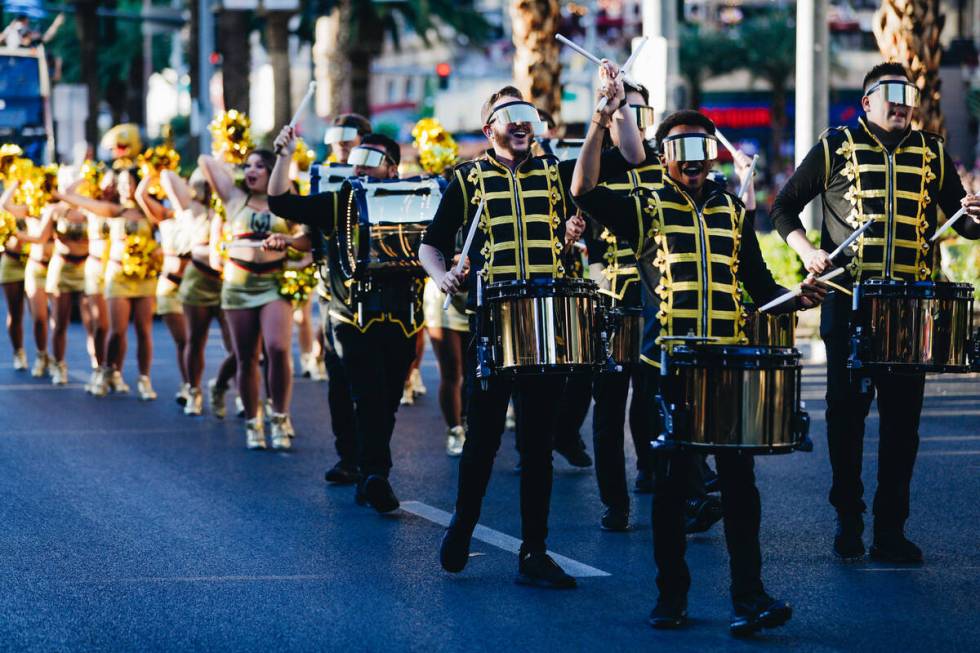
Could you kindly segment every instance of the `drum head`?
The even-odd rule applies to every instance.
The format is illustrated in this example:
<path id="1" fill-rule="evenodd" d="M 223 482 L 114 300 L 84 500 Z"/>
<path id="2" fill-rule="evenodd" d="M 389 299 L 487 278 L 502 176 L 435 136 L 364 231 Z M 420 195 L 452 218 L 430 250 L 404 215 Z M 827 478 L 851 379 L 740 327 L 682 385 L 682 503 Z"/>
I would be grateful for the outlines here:
<path id="1" fill-rule="evenodd" d="M 557 279 L 549 277 L 544 277 L 526 280 L 516 280 L 490 283 L 484 292 L 487 299 L 491 301 L 498 299 L 509 299 L 526 297 L 569 296 L 583 296 L 598 297 L 598 287 L 594 281 L 586 279 L 568 278 Z"/>
<path id="2" fill-rule="evenodd" d="M 973 293 L 972 284 L 926 281 L 906 281 L 887 279 L 870 279 L 862 282 L 860 288 L 861 295 L 872 297 L 897 298 L 927 298 L 950 299 L 969 299 Z"/>

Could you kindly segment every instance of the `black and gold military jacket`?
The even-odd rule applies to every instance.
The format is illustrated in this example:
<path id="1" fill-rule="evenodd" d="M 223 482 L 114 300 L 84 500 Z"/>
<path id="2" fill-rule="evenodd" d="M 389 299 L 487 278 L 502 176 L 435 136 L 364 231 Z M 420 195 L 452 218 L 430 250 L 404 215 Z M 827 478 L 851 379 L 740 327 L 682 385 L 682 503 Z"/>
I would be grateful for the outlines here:
<path id="1" fill-rule="evenodd" d="M 590 269 L 601 269 L 601 277 L 596 279 L 601 293 L 608 296 L 613 306 L 638 307 L 642 305 L 641 282 L 635 253 L 631 244 L 627 239 L 618 237 L 596 220 L 592 220 L 586 232 L 586 239 Z M 644 163 L 632 169 L 616 148 L 611 150 L 602 163 L 603 174 L 607 179 L 602 186 L 621 193 L 629 193 L 642 185 L 652 190 L 662 187 L 664 173 L 655 149 L 645 142 L 646 158 Z"/>
<path id="2" fill-rule="evenodd" d="M 486 204 L 468 254 L 472 270 L 477 271 L 484 284 L 506 281 L 539 278 L 564 278 L 567 272 L 562 257 L 566 221 L 575 211 L 568 191 L 575 161 L 560 162 L 553 156 L 528 156 L 513 170 L 496 159 L 491 149 L 484 157 L 464 163 L 456 167 L 435 215 L 422 241 L 440 250 L 449 262 L 452 258 L 457 235 L 461 229 L 468 230 L 482 200 Z M 467 279 L 472 291 L 475 277 L 472 273 Z M 470 291 L 470 304 L 475 301 L 476 293 Z"/>
<path id="3" fill-rule="evenodd" d="M 600 185 L 574 201 L 618 237 L 626 240 L 637 253 L 645 313 L 654 318 L 645 320 L 641 359 L 652 365 L 659 365 L 660 348 L 656 341 L 660 336 L 689 335 L 716 337 L 719 344 L 739 344 L 747 342 L 744 331 L 746 313 L 742 301 L 742 284 L 756 303 L 763 303 L 785 290 L 776 284 L 762 258 L 749 214 L 738 199 L 714 182 L 706 181 L 699 202 L 668 176 L 659 189 L 642 184 L 626 193 Z M 793 310 L 791 301 L 783 310 Z"/>
<path id="4" fill-rule="evenodd" d="M 869 220 L 876 221 L 836 262 L 845 262 L 852 278 L 856 282 L 866 278 L 887 278 L 905 280 L 923 280 L 932 277 L 934 256 L 929 239 L 937 227 L 939 209 L 948 217 L 957 211 L 965 193 L 952 161 L 939 136 L 915 130 L 892 134 L 862 120 L 856 128 L 840 127 L 828 131 L 807 155 L 775 200 L 772 215 L 774 224 L 784 238 L 794 230 L 804 228 L 798 216 L 805 205 L 820 194 L 823 200 L 822 248 L 830 252 L 851 233 Z M 980 236 L 980 228 L 962 219 L 955 227 L 961 234 L 974 238 Z"/>

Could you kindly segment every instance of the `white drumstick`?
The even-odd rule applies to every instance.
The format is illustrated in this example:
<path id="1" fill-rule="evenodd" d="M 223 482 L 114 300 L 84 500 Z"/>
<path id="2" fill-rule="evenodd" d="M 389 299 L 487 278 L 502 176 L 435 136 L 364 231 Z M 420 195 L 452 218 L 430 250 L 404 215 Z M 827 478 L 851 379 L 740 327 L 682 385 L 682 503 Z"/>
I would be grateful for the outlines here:
<path id="1" fill-rule="evenodd" d="M 966 207 L 962 207 L 947 220 L 941 227 L 937 229 L 933 236 L 930 238 L 930 242 L 937 240 L 943 233 L 954 225 L 962 216 L 966 214 Z"/>
<path id="2" fill-rule="evenodd" d="M 866 222 L 849 236 L 832 252 L 830 254 L 828 258 L 832 260 L 869 228 L 875 222 L 874 218 Z"/>
<path id="3" fill-rule="evenodd" d="M 720 131 L 721 130 L 716 130 L 715 135 L 722 144 L 733 156 L 737 150 L 733 145 Z"/>
<path id="4" fill-rule="evenodd" d="M 263 248 L 264 240 L 255 240 L 239 239 L 227 242 L 222 246 L 226 249 L 237 248 L 254 248 L 258 249 Z"/>
<path id="5" fill-rule="evenodd" d="M 759 158 L 758 154 L 753 156 L 746 178 L 742 180 L 739 188 L 737 197 L 741 198 L 744 195 L 748 188 L 749 184 L 752 180 L 757 162 Z"/>
<path id="6" fill-rule="evenodd" d="M 289 127 L 294 128 L 297 123 L 309 104 L 312 100 L 315 92 L 316 85 L 316 81 L 311 81 L 309 85 L 308 90 L 301 101 L 296 111 L 288 124 Z M 275 154 L 278 155 L 281 153 L 282 147 L 280 146 L 275 148 Z"/>
<path id="7" fill-rule="evenodd" d="M 802 294 L 802 284 L 799 284 L 795 289 L 776 298 L 766 304 L 759 309 L 759 313 L 764 312 Z M 813 280 L 816 282 L 821 282 L 826 281 L 842 274 L 847 270 L 844 268 L 837 268 L 832 271 Z"/>
<path id="8" fill-rule="evenodd" d="M 485 201 L 481 200 L 476 213 L 472 221 L 468 232 L 459 258 L 453 270 L 454 274 L 458 276 L 461 273 L 481 217 L 484 207 Z M 443 311 L 449 308 L 453 295 L 448 293 L 443 304 Z"/>
<path id="9" fill-rule="evenodd" d="M 557 34 L 556 39 L 569 47 L 596 65 L 601 65 L 602 61 L 590 52 L 579 46 L 561 34 Z"/>
<path id="10" fill-rule="evenodd" d="M 636 58 L 649 38 L 647 37 L 642 37 L 630 56 L 620 69 L 616 77 L 617 80 L 623 77 L 627 74 Z M 599 102 L 594 112 L 602 111 L 606 106 L 608 102 L 608 97 L 604 96 Z"/>

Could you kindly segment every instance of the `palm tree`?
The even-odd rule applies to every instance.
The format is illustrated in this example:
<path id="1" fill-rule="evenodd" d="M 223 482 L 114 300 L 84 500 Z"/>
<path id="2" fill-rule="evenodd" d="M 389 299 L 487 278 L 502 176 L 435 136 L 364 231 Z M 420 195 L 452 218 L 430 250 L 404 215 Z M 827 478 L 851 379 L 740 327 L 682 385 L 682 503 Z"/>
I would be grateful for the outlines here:
<path id="1" fill-rule="evenodd" d="M 235 10 L 221 10 L 217 17 L 217 46 L 222 57 L 222 79 L 224 108 L 248 112 L 250 87 L 249 76 L 251 65 L 249 34 L 251 25 L 251 12 Z M 200 91 L 208 92 L 206 87 Z"/>
<path id="2" fill-rule="evenodd" d="M 509 9 L 512 26 L 512 36 L 515 49 L 513 72 L 516 85 L 529 100 L 539 108 L 550 113 L 556 122 L 560 122 L 561 95 L 559 45 L 555 38 L 558 31 L 560 16 L 559 0 L 512 0 Z"/>
<path id="3" fill-rule="evenodd" d="M 941 94 L 939 72 L 941 54 L 940 37 L 946 18 L 940 12 L 939 0 L 882 0 L 882 4 L 874 16 L 873 31 L 880 50 L 885 59 L 903 64 L 920 92 L 920 103 L 913 123 L 914 127 L 945 135 L 944 119 L 940 107 Z"/>
<path id="4" fill-rule="evenodd" d="M 320 113 L 331 116 L 337 115 L 351 106 L 350 79 L 351 64 L 348 55 L 351 48 L 352 9 L 351 0 L 338 0 L 331 12 L 317 21 L 315 29 L 315 41 L 313 46 L 314 72 L 318 87 L 318 95 L 321 91 L 326 99 L 326 105 L 318 108 Z"/>
<path id="5" fill-rule="evenodd" d="M 266 45 L 273 73 L 274 113 L 274 124 L 278 126 L 287 124 L 291 118 L 291 94 L 289 48 L 289 34 L 288 23 L 292 13 L 284 11 L 269 11 L 266 15 L 265 27 Z"/>
<path id="6" fill-rule="evenodd" d="M 434 17 L 442 24 L 453 28 L 457 34 L 473 41 L 481 40 L 489 28 L 483 16 L 474 10 L 472 0 L 395 0 L 387 2 L 375 2 L 371 0 L 335 0 L 332 13 L 328 14 L 331 24 L 323 29 L 323 37 L 336 36 L 333 44 L 322 43 L 319 33 L 316 49 L 319 67 L 324 57 L 336 64 L 340 75 L 347 71 L 347 84 L 339 83 L 330 85 L 335 98 L 328 102 L 332 113 L 341 107 L 370 116 L 369 86 L 372 63 L 383 51 L 386 36 L 391 36 L 396 48 L 400 47 L 400 23 L 413 29 L 426 44 L 430 43 L 431 31 L 436 25 Z M 330 71 L 331 79 L 337 81 L 338 72 Z M 349 104 L 342 100 L 349 93 Z"/>
<path id="7" fill-rule="evenodd" d="M 95 147 L 99 141 L 98 118 L 101 95 L 98 60 L 99 34 L 99 20 L 96 12 L 99 4 L 96 0 L 75 0 L 76 12 L 75 21 L 79 52 L 81 79 L 87 90 L 87 116 L 85 126 L 85 139 L 90 146 Z"/>
<path id="8" fill-rule="evenodd" d="M 697 24 L 686 24 L 681 27 L 679 60 L 680 72 L 687 82 L 689 93 L 688 107 L 696 109 L 700 108 L 702 103 L 703 84 L 706 79 L 733 71 L 739 66 L 740 58 L 737 54 L 741 45 L 739 41 L 726 32 L 714 29 L 703 29 Z"/>

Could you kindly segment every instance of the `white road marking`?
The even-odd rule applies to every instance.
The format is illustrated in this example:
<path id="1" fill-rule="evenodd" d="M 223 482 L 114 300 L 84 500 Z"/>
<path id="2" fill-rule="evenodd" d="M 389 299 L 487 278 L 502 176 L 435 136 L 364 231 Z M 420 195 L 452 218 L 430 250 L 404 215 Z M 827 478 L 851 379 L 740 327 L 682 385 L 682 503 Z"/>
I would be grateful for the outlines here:
<path id="1" fill-rule="evenodd" d="M 965 450 L 963 451 L 920 451 L 917 453 L 917 457 L 931 456 L 980 456 L 980 450 Z M 863 457 L 877 457 L 877 452 L 865 452 Z"/>
<path id="2" fill-rule="evenodd" d="M 81 583 L 158 583 L 181 582 L 189 583 L 204 582 L 237 582 L 270 581 L 274 582 L 285 581 L 315 581 L 332 580 L 337 577 L 333 575 L 260 575 L 254 576 L 235 575 L 231 576 L 203 576 L 171 577 L 141 577 L 80 580 Z"/>
<path id="3" fill-rule="evenodd" d="M 35 391 L 58 390 L 78 389 L 83 387 L 82 384 L 74 384 L 56 385 L 39 383 L 37 384 L 24 384 L 0 385 L 0 391 Z"/>
<path id="4" fill-rule="evenodd" d="M 521 541 L 511 536 L 478 524 L 473 534 L 473 538 L 514 554 L 519 554 Z M 402 510 L 418 516 L 444 527 L 448 527 L 452 514 L 418 501 L 402 501 L 401 506 Z M 580 578 L 589 577 L 606 577 L 612 574 L 549 551 L 548 553 L 569 575 Z"/>

